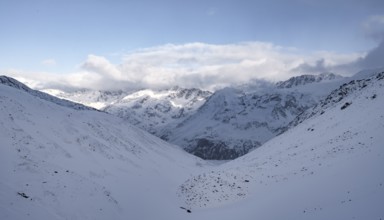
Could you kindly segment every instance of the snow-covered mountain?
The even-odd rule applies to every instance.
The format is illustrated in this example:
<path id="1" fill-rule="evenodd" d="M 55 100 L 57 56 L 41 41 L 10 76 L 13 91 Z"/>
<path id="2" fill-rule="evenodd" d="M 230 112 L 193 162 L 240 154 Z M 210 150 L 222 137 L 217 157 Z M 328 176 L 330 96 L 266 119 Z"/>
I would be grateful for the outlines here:
<path id="1" fill-rule="evenodd" d="M 306 96 L 300 93 L 270 92 L 262 94 L 245 94 L 241 91 L 231 88 L 227 88 L 216 92 L 201 108 L 197 113 L 179 125 L 167 138 L 168 141 L 183 147 L 188 151 L 204 159 L 222 159 L 226 160 L 235 158 L 245 154 L 251 149 L 258 147 L 263 143 L 275 136 L 282 124 L 287 124 L 292 120 L 301 112 L 313 104 L 310 96 Z"/>
<path id="2" fill-rule="evenodd" d="M 158 90 L 145 89 L 137 91 L 102 91 L 82 90 L 71 92 L 66 92 L 57 90 L 47 89 L 43 91 L 56 96 L 86 105 L 94 107 L 98 109 L 118 116 L 126 120 L 130 123 L 160 137 L 168 133 L 168 131 L 173 130 L 175 126 L 194 113 L 206 100 L 211 94 L 210 92 L 197 89 L 187 89 L 178 87 L 174 87 L 170 89 Z"/>
<path id="3" fill-rule="evenodd" d="M 381 169 L 384 165 L 384 110 L 384 71 L 371 77 L 348 83 L 329 93 L 318 107 L 310 108 L 302 115 L 309 115 L 284 133 L 270 140 L 246 155 L 219 166 L 213 166 L 139 129 L 112 115 L 92 110 L 77 110 L 48 101 L 17 88 L 0 83 L 0 162 L 0 219 L 85 219 L 219 219 L 223 220 L 236 218 L 240 220 L 269 219 L 384 219 L 384 175 Z"/>
<path id="4" fill-rule="evenodd" d="M 170 142 L 181 146 L 193 154 L 205 159 L 222 159 L 226 160 L 235 158 L 243 155 L 284 131 L 290 122 L 307 109 L 316 105 L 319 100 L 332 90 L 342 83 L 344 79 L 340 76 L 332 74 L 325 74 L 318 76 L 305 75 L 300 77 L 294 77 L 284 82 L 255 91 L 238 90 L 233 88 L 226 88 L 215 92 L 199 110 L 197 113 L 181 123 L 164 138 Z"/>
<path id="5" fill-rule="evenodd" d="M 171 89 L 157 91 L 149 90 L 141 90 L 128 95 L 103 109 L 105 111 L 118 116 L 127 120 L 131 123 L 147 131 L 160 137 L 164 136 L 169 131 L 175 129 L 176 125 L 180 123 L 189 116 L 193 115 L 198 108 L 202 105 L 211 94 L 210 92 L 204 91 L 197 89 L 184 89 L 179 87 L 175 87 Z"/>

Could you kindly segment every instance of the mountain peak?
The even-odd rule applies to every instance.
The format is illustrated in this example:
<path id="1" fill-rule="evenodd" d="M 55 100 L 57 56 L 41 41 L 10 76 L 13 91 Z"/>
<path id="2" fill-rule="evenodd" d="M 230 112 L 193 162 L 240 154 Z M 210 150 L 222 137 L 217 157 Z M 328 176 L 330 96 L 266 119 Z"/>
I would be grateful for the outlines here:
<path id="1" fill-rule="evenodd" d="M 29 87 L 15 79 L 4 75 L 1 75 L 0 78 L 0 84 L 2 84 L 15 88 L 26 91 L 28 91 L 33 90 L 29 88 Z"/>
<path id="2" fill-rule="evenodd" d="M 332 73 L 322 73 L 318 75 L 306 75 L 296 76 L 292 77 L 285 81 L 281 81 L 277 83 L 276 84 L 278 88 L 290 88 L 304 85 L 312 83 L 316 83 L 324 81 L 330 81 L 339 79 L 343 78 L 342 76 Z"/>

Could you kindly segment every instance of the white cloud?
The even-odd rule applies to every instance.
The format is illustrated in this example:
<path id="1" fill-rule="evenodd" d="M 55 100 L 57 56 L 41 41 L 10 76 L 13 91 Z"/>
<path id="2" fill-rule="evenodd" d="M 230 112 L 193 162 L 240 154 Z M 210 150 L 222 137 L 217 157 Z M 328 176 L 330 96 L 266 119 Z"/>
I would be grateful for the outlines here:
<path id="1" fill-rule="evenodd" d="M 49 58 L 50 59 L 46 59 L 41 62 L 41 64 L 43 64 L 45 66 L 55 66 L 57 63 L 55 59 Z"/>
<path id="2" fill-rule="evenodd" d="M 122 74 L 118 68 L 114 65 L 109 62 L 106 58 L 100 56 L 92 55 L 88 55 L 88 56 L 87 60 L 83 63 L 82 68 L 87 71 L 96 73 L 107 78 L 119 80 L 122 76 Z"/>
<path id="3" fill-rule="evenodd" d="M 80 70 L 74 73 L 64 74 L 23 74 L 19 72 L 23 77 L 42 82 L 39 87 L 69 87 L 103 89 L 138 88 L 163 88 L 178 85 L 184 87 L 195 87 L 212 90 L 219 87 L 245 83 L 255 79 L 262 79 L 274 81 L 286 79 L 294 75 L 317 73 L 324 71 L 342 71 L 339 67 L 352 62 L 365 54 L 341 54 L 330 52 L 315 52 L 311 54 L 302 54 L 298 49 L 281 47 L 270 43 L 260 42 L 247 42 L 235 44 L 217 45 L 201 43 L 190 43 L 177 45 L 171 44 L 137 50 L 124 55 L 120 64 L 113 64 L 103 56 L 89 55 L 82 65 Z"/>

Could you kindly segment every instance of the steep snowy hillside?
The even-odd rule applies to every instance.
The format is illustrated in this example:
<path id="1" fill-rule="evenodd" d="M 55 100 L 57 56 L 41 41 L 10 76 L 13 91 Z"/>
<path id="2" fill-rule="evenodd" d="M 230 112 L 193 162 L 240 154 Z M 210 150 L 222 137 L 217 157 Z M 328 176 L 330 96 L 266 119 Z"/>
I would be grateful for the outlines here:
<path id="1" fill-rule="evenodd" d="M 291 121 L 305 110 L 315 105 L 320 98 L 324 96 L 342 83 L 342 78 L 330 74 L 324 75 L 320 76 L 305 76 L 292 78 L 285 82 L 280 83 L 278 87 L 273 86 L 264 88 L 255 92 L 246 92 L 239 90 L 228 88 L 215 92 L 204 105 L 200 108 L 198 112 L 180 124 L 164 138 L 170 142 L 181 146 L 193 154 L 205 159 L 233 159 L 242 155 L 259 146 L 282 132 Z"/>
<path id="2" fill-rule="evenodd" d="M 208 172 L 202 173 L 188 179 L 179 187 L 179 196 L 184 199 L 191 209 L 194 219 L 231 219 L 235 218 L 244 220 L 265 219 L 384 219 L 384 174 L 382 170 L 384 166 L 384 71 L 368 79 L 347 83 L 331 93 L 322 103 L 327 103 L 319 107 L 319 113 L 315 113 L 283 134 L 278 136 L 246 155 Z"/>
<path id="3" fill-rule="evenodd" d="M 79 111 L 44 99 L 45 96 L 33 96 L 29 90 L 7 84 L 0 84 L 0 210 L 0 219 L 93 219 L 182 219 L 189 213 L 179 207 L 183 205 L 176 195 L 176 187 L 203 165 L 204 161 L 190 155 L 182 150 L 130 125 L 120 118 L 100 112 L 87 110 Z"/>

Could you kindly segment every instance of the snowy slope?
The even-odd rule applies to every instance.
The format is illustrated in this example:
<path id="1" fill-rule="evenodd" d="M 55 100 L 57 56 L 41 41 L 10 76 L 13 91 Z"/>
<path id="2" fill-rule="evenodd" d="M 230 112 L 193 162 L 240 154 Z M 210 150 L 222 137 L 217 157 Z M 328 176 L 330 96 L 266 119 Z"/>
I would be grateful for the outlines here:
<path id="1" fill-rule="evenodd" d="M 176 187 L 205 163 L 180 149 L 128 124 L 123 119 L 100 112 L 87 110 L 81 111 L 62 106 L 33 95 L 22 89 L 0 84 L 0 186 L 0 219 L 155 219 L 181 219 L 188 213 L 179 207 L 183 204 L 176 196 Z"/>
<path id="2" fill-rule="evenodd" d="M 213 170 L 199 174 L 185 181 L 179 188 L 179 196 L 184 199 L 192 209 L 193 219 L 233 219 L 235 215 L 237 219 L 379 219 L 384 219 L 384 174 L 382 170 L 384 166 L 384 71 L 359 83 L 347 83 L 350 89 L 348 93 L 344 95 L 342 100 L 323 105 L 321 112 L 314 114 L 283 134 L 274 138 L 248 154 Z M 333 92 L 327 99 L 332 96 L 335 100 L 339 100 L 339 93 L 345 91 L 343 86 Z"/>
<path id="3" fill-rule="evenodd" d="M 166 140 L 177 145 L 181 146 L 193 154 L 205 159 L 233 159 L 242 155 L 259 146 L 284 131 L 290 122 L 297 116 L 307 109 L 314 106 L 319 100 L 342 83 L 343 79 L 333 74 L 324 74 L 320 76 L 306 75 L 292 78 L 287 81 L 261 89 L 255 91 L 239 90 L 232 88 L 227 88 L 215 92 L 199 110 L 198 112 L 178 125 L 177 129 L 172 130 Z"/>

